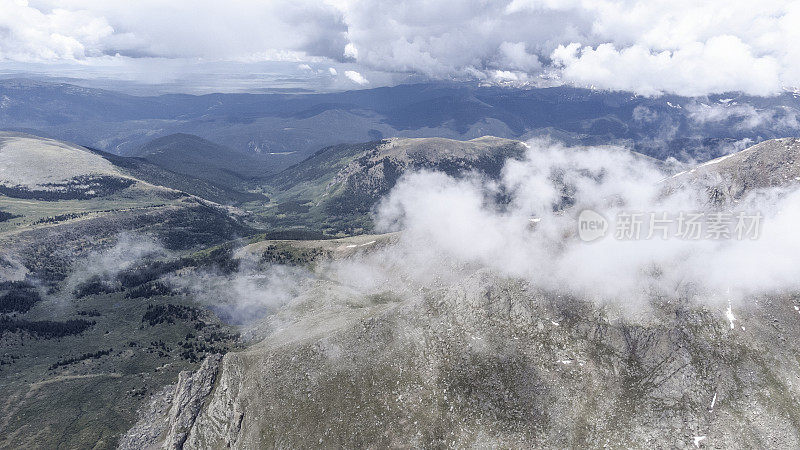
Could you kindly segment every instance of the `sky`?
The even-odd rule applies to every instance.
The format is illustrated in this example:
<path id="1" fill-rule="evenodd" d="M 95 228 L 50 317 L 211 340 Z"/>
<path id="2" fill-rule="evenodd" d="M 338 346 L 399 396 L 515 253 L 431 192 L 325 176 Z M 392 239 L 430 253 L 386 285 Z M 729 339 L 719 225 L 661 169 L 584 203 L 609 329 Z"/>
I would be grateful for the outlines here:
<path id="1" fill-rule="evenodd" d="M 114 0 L 0 0 L 0 75 L 28 73 L 54 77 L 96 79 L 114 83 L 168 86 L 172 90 L 201 91 L 258 91 L 274 89 L 308 89 L 318 91 L 366 88 L 425 80 L 475 81 L 490 84 L 532 86 L 567 84 L 656 96 L 666 93 L 693 96 L 736 91 L 766 97 L 800 85 L 800 1 L 705 0 L 634 1 L 622 0 L 383 0 L 229 0 L 139 0 L 135 2 Z"/>

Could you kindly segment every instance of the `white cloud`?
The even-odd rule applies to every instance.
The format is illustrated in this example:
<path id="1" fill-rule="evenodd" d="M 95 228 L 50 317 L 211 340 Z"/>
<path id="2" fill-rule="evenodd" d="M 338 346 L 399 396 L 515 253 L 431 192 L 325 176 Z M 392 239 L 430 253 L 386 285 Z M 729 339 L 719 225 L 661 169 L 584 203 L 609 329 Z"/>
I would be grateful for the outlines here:
<path id="1" fill-rule="evenodd" d="M 26 1 L 0 0 L 0 60 L 13 60 L 30 61 L 63 59 L 73 60 L 102 54 L 103 48 L 101 42 L 113 35 L 114 30 L 103 17 L 94 15 L 85 11 L 74 11 L 66 9 L 54 9 L 45 13 L 29 6 Z"/>
<path id="2" fill-rule="evenodd" d="M 735 206 L 748 213 L 760 210 L 764 217 L 758 240 L 701 240 L 663 239 L 619 240 L 610 236 L 588 244 L 578 240 L 576 218 L 578 211 L 589 208 L 612 220 L 622 211 L 662 212 L 675 219 L 682 211 L 698 211 L 708 199 L 707 188 L 700 183 L 665 194 L 660 182 L 664 175 L 648 162 L 620 148 L 569 148 L 541 141 L 529 143 L 531 148 L 525 160 L 507 162 L 500 180 L 495 182 L 479 178 L 456 179 L 441 173 L 425 172 L 406 174 L 378 207 L 377 224 L 387 230 L 403 229 L 400 245 L 390 251 L 406 251 L 395 260 L 406 261 L 412 270 L 434 277 L 466 267 L 487 267 L 504 275 L 526 279 L 538 287 L 605 302 L 618 302 L 636 307 L 646 305 L 650 299 L 681 297 L 691 288 L 698 301 L 713 303 L 723 298 L 736 300 L 771 292 L 792 292 L 800 286 L 797 256 L 800 251 L 800 236 L 794 230 L 800 215 L 800 191 L 774 189 L 747 197 Z M 576 207 L 555 214 L 552 205 L 560 200 L 563 182 L 569 185 Z M 511 203 L 500 208 L 492 199 L 500 188 Z M 541 218 L 533 232 L 528 223 L 531 216 Z M 615 234 L 615 225 L 611 224 L 610 234 Z"/>
<path id="3" fill-rule="evenodd" d="M 358 57 L 358 51 L 356 47 L 351 43 L 347 43 L 344 49 L 343 56 L 347 58 L 357 59 Z"/>
<path id="4" fill-rule="evenodd" d="M 318 2 L 279 0 L 267 2 L 252 0 L 238 0 L 234 2 L 175 0 L 166 3 L 158 0 L 141 0 L 134 3 L 127 2 L 92 0 L 0 0 L 0 29 L 11 27 L 11 39 L 1 39 L 4 44 L 16 48 L 16 56 L 5 51 L 2 59 L 20 60 L 25 56 L 37 60 L 81 59 L 102 54 L 138 57 L 195 58 L 233 60 L 243 60 L 276 54 L 292 53 L 307 56 L 321 56 L 339 60 L 345 43 L 346 26 L 341 22 L 341 14 L 335 8 Z M 29 48 L 32 42 L 41 48 Z"/>
<path id="5" fill-rule="evenodd" d="M 498 65 L 501 67 L 528 72 L 535 72 L 541 69 L 541 63 L 536 55 L 528 53 L 524 42 L 513 43 L 507 42 L 503 42 L 499 48 L 499 56 Z"/>
<path id="6" fill-rule="evenodd" d="M 521 83 L 535 82 L 540 74 L 579 85 L 608 89 L 629 90 L 646 95 L 665 93 L 696 95 L 727 91 L 740 91 L 757 95 L 775 94 L 783 87 L 800 87 L 800 3 L 789 0 L 767 0 L 760 2 L 741 0 L 655 0 L 644 2 L 629 0 L 440 0 L 380 0 L 274 1 L 240 0 L 230 2 L 176 0 L 166 3 L 155 0 L 144 0 L 133 3 L 93 0 L 0 0 L 0 61 L 79 61 L 85 66 L 117 54 L 129 58 L 151 57 L 190 60 L 255 61 L 274 60 L 303 62 L 356 63 L 352 69 L 361 73 L 414 73 L 434 78 L 509 81 L 509 73 Z"/>
<path id="7" fill-rule="evenodd" d="M 369 82 L 363 75 L 356 71 L 349 70 L 344 72 L 347 78 L 355 83 L 363 86 L 369 84 Z"/>
<path id="8" fill-rule="evenodd" d="M 707 43 L 693 43 L 675 51 L 666 50 L 655 52 L 638 44 L 618 50 L 611 44 L 602 44 L 594 48 L 574 43 L 559 46 L 551 55 L 554 61 L 563 68 L 562 75 L 565 80 L 581 85 L 588 85 L 617 90 L 630 90 L 643 95 L 655 95 L 668 92 L 691 96 L 736 91 L 742 91 L 755 95 L 768 95 L 778 93 L 782 86 L 779 76 L 779 65 L 773 56 L 755 57 L 749 47 L 736 37 L 730 36 L 712 37 Z"/>
<path id="9" fill-rule="evenodd" d="M 761 127 L 768 127 L 775 130 L 788 129 L 800 129 L 800 122 L 797 111 L 791 108 L 783 106 L 772 108 L 765 108 L 759 109 L 750 104 L 740 104 L 735 102 L 718 104 L 708 104 L 700 102 L 693 102 L 685 106 L 691 120 L 699 124 L 720 123 L 727 126 L 731 125 L 740 130 L 749 130 Z"/>

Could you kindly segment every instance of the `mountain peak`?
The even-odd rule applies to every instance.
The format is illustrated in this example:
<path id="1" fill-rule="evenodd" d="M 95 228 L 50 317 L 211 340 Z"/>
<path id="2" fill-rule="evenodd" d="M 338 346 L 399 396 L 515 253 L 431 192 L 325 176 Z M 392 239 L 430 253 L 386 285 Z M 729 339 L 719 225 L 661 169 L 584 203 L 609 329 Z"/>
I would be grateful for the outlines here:
<path id="1" fill-rule="evenodd" d="M 710 189 L 717 201 L 736 201 L 753 190 L 788 186 L 800 182 L 800 138 L 789 137 L 764 141 L 740 151 L 705 162 L 692 169 L 674 175 L 666 182 L 671 186 L 694 184 L 704 185 Z"/>

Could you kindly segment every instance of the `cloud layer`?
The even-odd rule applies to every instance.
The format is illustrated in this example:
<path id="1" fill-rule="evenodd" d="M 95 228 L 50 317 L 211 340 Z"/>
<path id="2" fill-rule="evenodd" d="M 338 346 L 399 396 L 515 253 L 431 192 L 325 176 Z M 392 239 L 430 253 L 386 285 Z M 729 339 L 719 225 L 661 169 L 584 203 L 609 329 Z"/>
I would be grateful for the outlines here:
<path id="1" fill-rule="evenodd" d="M 551 141 L 531 141 L 525 158 L 507 161 L 498 180 L 475 175 L 455 178 L 440 172 L 424 171 L 406 173 L 375 210 L 375 218 L 380 231 L 401 231 L 396 240 L 345 259 L 323 260 L 310 270 L 243 261 L 239 271 L 230 274 L 202 271 L 181 273 L 170 278 L 173 287 L 182 288 L 243 324 L 275 311 L 299 298 L 320 307 L 337 302 L 352 304 L 367 296 L 389 293 L 396 298 L 415 298 L 446 285 L 463 284 L 478 271 L 525 281 L 536 290 L 589 300 L 633 313 L 647 311 L 655 302 L 685 301 L 722 310 L 745 307 L 764 295 L 782 295 L 800 290 L 800 237 L 795 228 L 800 216 L 800 190 L 795 186 L 753 191 L 731 206 L 730 210 L 762 214 L 758 233 L 743 237 L 684 239 L 674 236 L 674 222 L 666 240 L 658 232 L 648 238 L 646 223 L 640 239 L 616 239 L 618 213 L 640 211 L 678 217 L 680 212 L 710 212 L 708 186 L 688 184 L 665 191 L 664 172 L 650 161 L 619 147 L 567 147 Z M 579 240 L 577 217 L 586 208 L 610 219 L 608 235 L 591 243 Z M 563 208 L 565 195 L 571 197 L 572 207 Z M 317 282 L 332 283 L 323 288 Z"/>
<path id="2" fill-rule="evenodd" d="M 671 224 L 668 240 L 657 236 L 650 239 L 614 239 L 619 215 L 627 211 L 662 214 L 674 218 L 687 211 L 704 211 L 708 206 L 708 188 L 702 184 L 687 185 L 667 195 L 661 182 L 665 175 L 649 161 L 619 148 L 570 148 L 544 141 L 532 141 L 526 159 L 508 161 L 498 182 L 478 178 L 456 179 L 440 173 L 424 172 L 405 175 L 378 209 L 378 224 L 388 230 L 403 229 L 399 247 L 417 270 L 436 272 L 435 266 L 472 264 L 531 281 L 536 286 L 602 302 L 613 302 L 638 308 L 654 298 L 695 298 L 700 302 L 739 301 L 754 296 L 797 289 L 796 252 L 800 251 L 800 239 L 791 229 L 800 216 L 799 191 L 776 189 L 754 193 L 738 202 L 733 210 L 763 215 L 763 228 L 755 240 L 715 239 L 682 240 L 674 237 L 675 223 Z M 609 237 L 587 244 L 576 237 L 576 215 L 587 208 L 611 219 Z M 572 209 L 553 211 L 566 191 L 575 201 Z M 502 192 L 509 204 L 499 206 L 487 192 Z M 532 232 L 529 217 L 540 218 Z"/>
<path id="3" fill-rule="evenodd" d="M 800 48 L 793 44 L 800 41 L 800 3 L 782 0 L 760 2 L 711 0 L 704 2 L 659 0 L 643 2 L 623 0 L 444 0 L 436 2 L 417 0 L 390 1 L 386 0 L 270 1 L 240 0 L 225 2 L 176 0 L 166 4 L 152 0 L 131 3 L 90 0 L 0 0 L 0 62 L 72 62 L 89 66 L 145 58 L 235 62 L 294 61 L 327 71 L 329 66 L 346 65 L 333 76 L 354 87 L 374 78 L 373 72 L 406 74 L 436 79 L 464 79 L 504 83 L 566 83 L 654 95 L 672 93 L 690 96 L 735 91 L 758 95 L 770 95 L 800 85 Z"/>

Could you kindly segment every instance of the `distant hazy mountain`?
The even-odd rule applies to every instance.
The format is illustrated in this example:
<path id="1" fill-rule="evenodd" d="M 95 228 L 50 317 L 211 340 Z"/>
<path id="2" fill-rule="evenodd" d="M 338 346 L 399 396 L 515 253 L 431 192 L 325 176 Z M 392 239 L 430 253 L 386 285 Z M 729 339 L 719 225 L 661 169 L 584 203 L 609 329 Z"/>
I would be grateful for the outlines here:
<path id="1" fill-rule="evenodd" d="M 155 139 L 131 153 L 140 157 L 164 169 L 230 187 L 237 187 L 254 178 L 264 178 L 267 174 L 267 163 L 252 156 L 189 134 L 179 133 Z"/>
<path id="2" fill-rule="evenodd" d="M 251 201 L 265 201 L 268 199 L 261 194 L 246 192 L 227 186 L 224 181 L 230 177 L 226 175 L 220 183 L 214 180 L 206 180 L 182 173 L 170 171 L 157 164 L 140 157 L 124 157 L 93 149 L 89 150 L 101 156 L 125 172 L 141 180 L 146 181 L 152 184 L 167 187 L 188 193 L 221 204 L 236 204 Z"/>
<path id="3" fill-rule="evenodd" d="M 432 83 L 323 94 L 234 94 L 135 96 L 63 84 L 14 79 L 0 81 L 0 129 L 14 129 L 66 140 L 117 154 L 131 154 L 155 138 L 177 133 L 189 133 L 266 161 L 273 173 L 303 160 L 323 147 L 345 143 L 356 143 L 392 137 L 440 137 L 465 140 L 487 135 L 518 139 L 549 135 L 571 143 L 592 144 L 623 143 L 642 153 L 660 158 L 676 156 L 706 160 L 729 152 L 733 146 L 795 135 L 800 127 L 800 100 L 790 92 L 769 99 L 729 94 L 696 99 L 671 96 L 646 98 L 624 93 L 561 87 L 538 89 L 519 89 L 460 84 Z"/>

